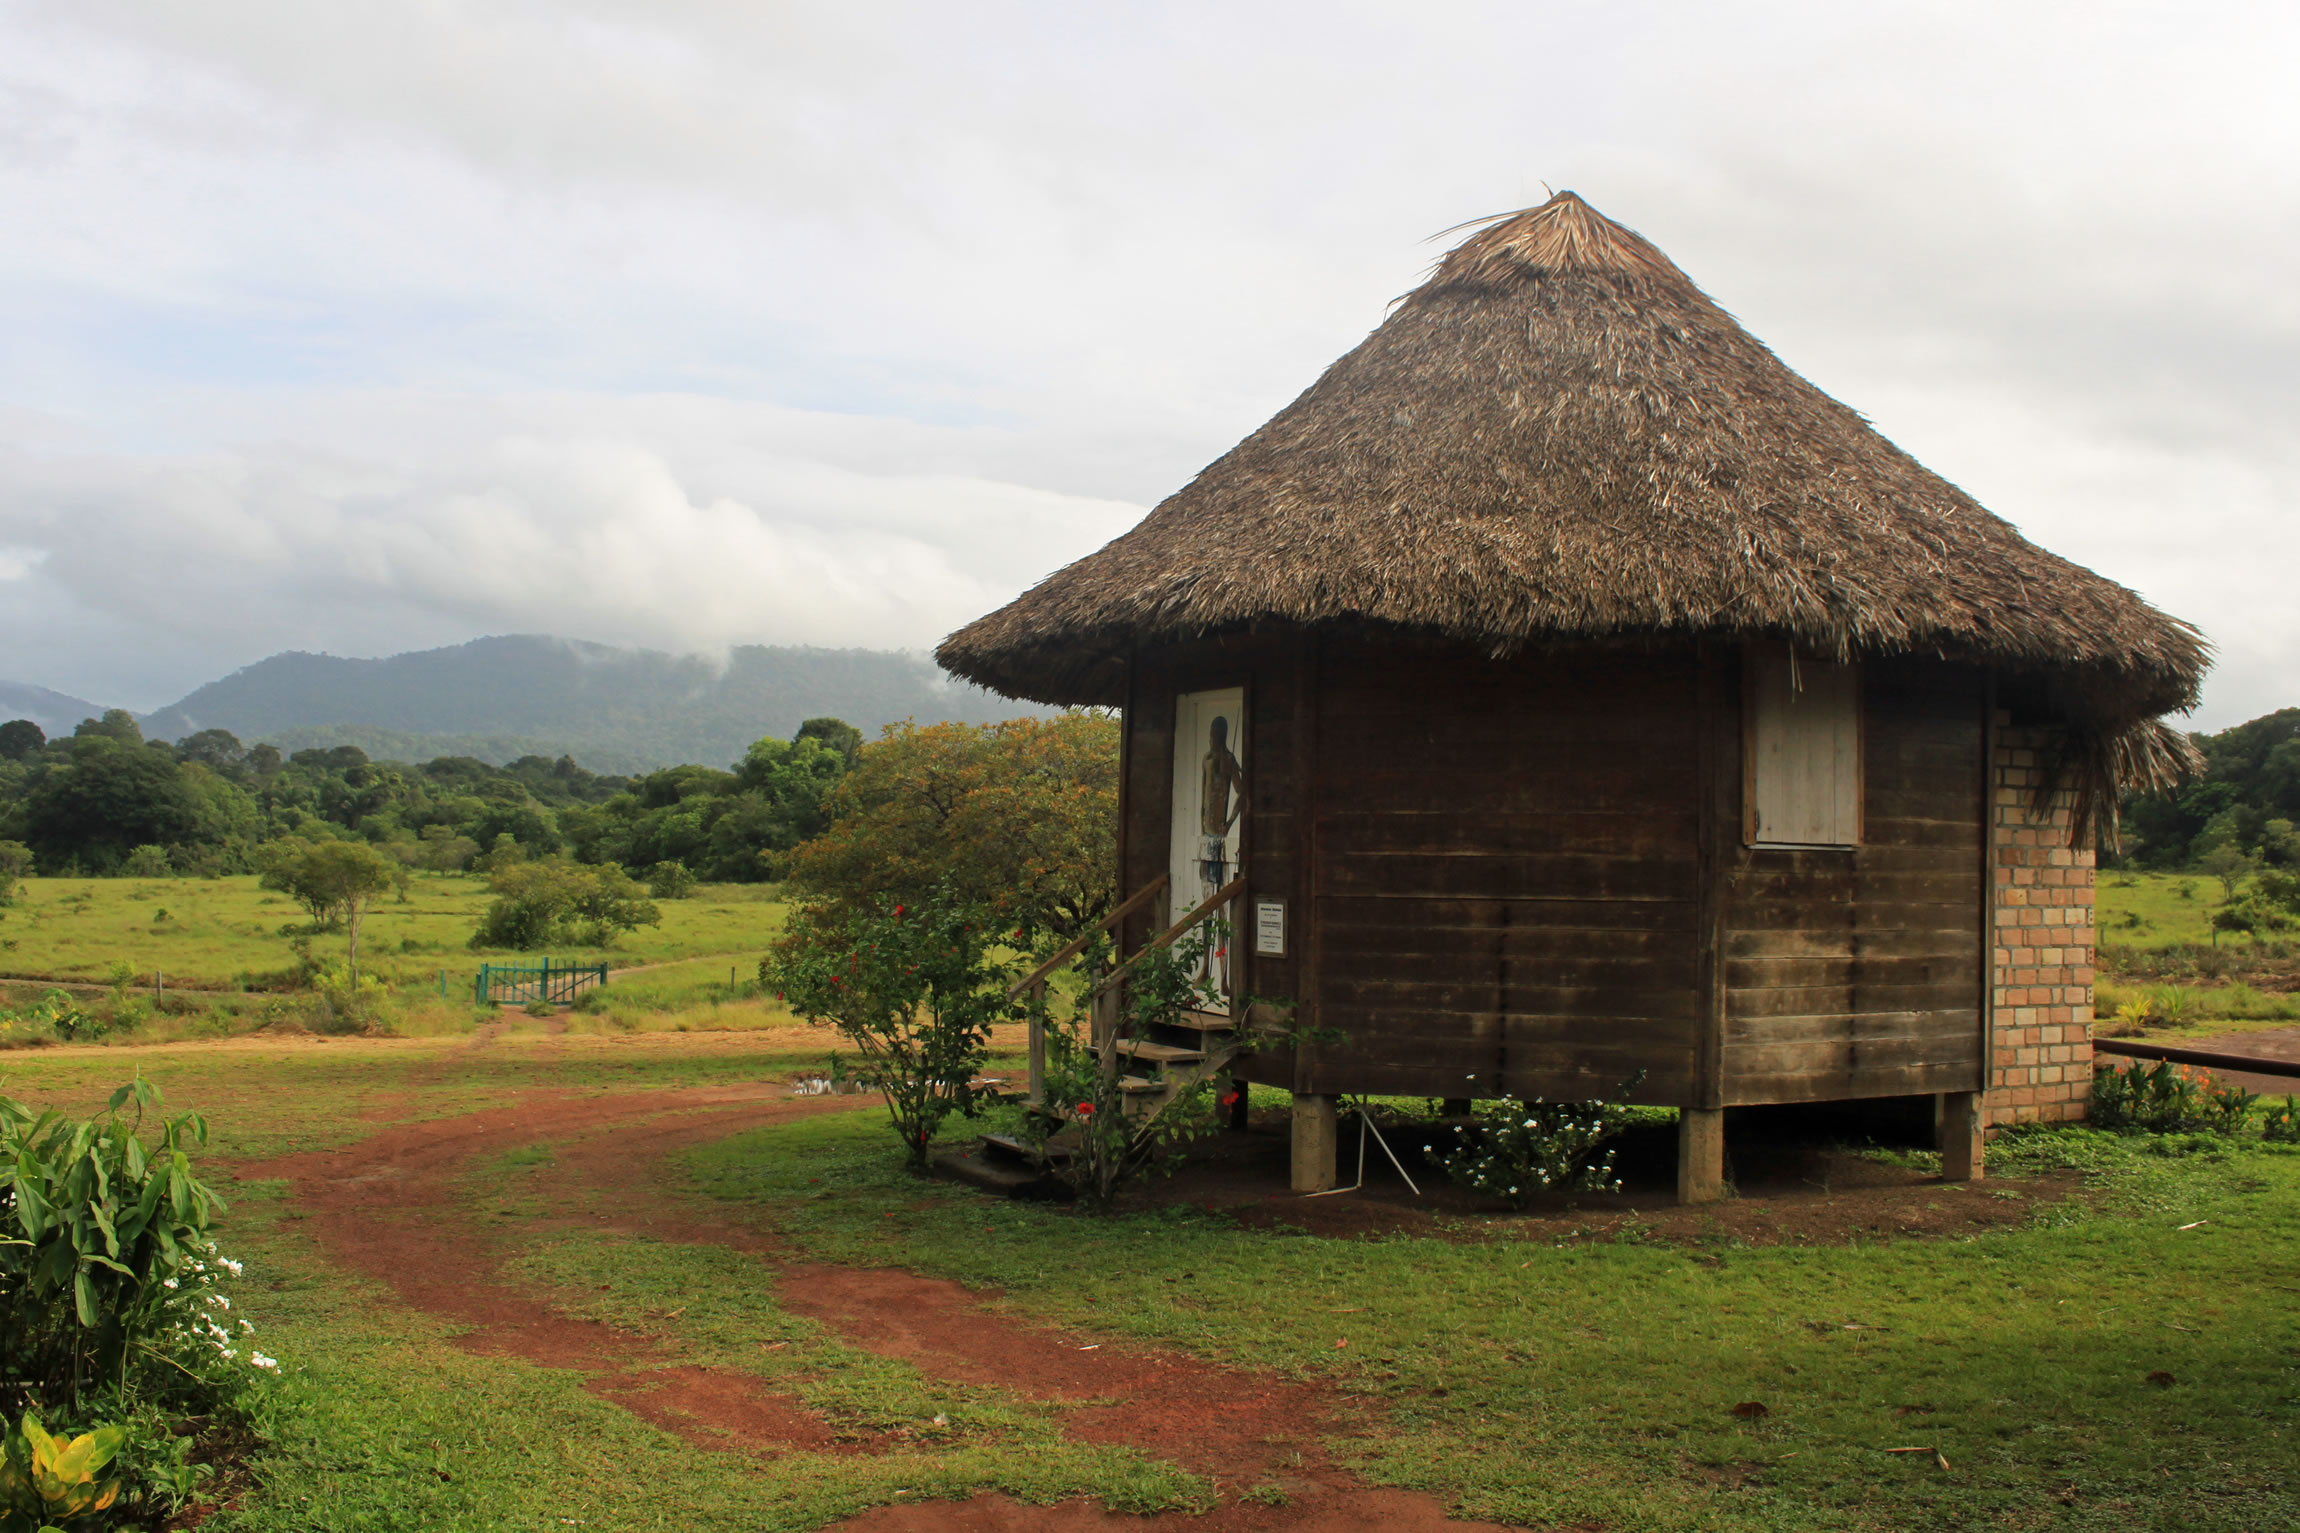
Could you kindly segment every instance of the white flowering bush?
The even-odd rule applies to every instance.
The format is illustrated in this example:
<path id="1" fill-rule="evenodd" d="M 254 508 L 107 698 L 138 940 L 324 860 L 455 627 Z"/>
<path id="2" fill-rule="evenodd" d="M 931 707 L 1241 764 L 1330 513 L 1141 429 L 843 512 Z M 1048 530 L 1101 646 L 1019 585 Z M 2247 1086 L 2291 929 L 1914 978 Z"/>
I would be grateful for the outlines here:
<path id="1" fill-rule="evenodd" d="M 1643 1078 L 1642 1070 L 1625 1082 L 1610 1099 L 1581 1102 L 1550 1102 L 1540 1099 L 1507 1099 L 1480 1107 L 1471 1123 L 1453 1125 L 1449 1137 L 1424 1143 L 1424 1154 L 1460 1186 L 1504 1200 L 1519 1210 L 1544 1193 L 1618 1191 L 1621 1183 L 1614 1169 L 1615 1151 L 1604 1146 L 1628 1124 L 1630 1113 L 1626 1100 Z"/>
<path id="2" fill-rule="evenodd" d="M 224 1204 L 194 1176 L 187 1148 L 205 1143 L 207 1126 L 195 1113 L 160 1122 L 147 1143 L 145 1109 L 159 1104 L 158 1089 L 140 1079 L 115 1091 L 105 1114 L 85 1120 L 52 1111 L 36 1116 L 21 1103 L 0 1096 L 0 1415 L 17 1416 L 32 1409 L 70 1431 L 100 1424 L 122 1425 L 128 1434 L 115 1469 L 126 1489 L 121 1506 L 140 1513 L 179 1503 L 195 1487 L 201 1471 L 189 1461 L 194 1442 L 169 1430 L 171 1421 L 245 1420 L 253 1404 L 252 1390 L 278 1363 L 254 1348 L 254 1323 L 235 1313 L 227 1285 L 245 1274 L 242 1264 L 220 1253 L 209 1228 Z"/>

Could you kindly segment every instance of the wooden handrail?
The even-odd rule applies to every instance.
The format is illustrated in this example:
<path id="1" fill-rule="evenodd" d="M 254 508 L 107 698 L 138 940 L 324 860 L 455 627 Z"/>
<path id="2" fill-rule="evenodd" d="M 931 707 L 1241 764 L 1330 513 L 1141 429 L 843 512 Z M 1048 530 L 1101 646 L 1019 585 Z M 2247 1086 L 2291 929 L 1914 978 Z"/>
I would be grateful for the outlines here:
<path id="1" fill-rule="evenodd" d="M 1097 933 L 1108 929 L 1130 915 L 1168 886 L 1170 875 L 1162 872 L 1158 877 L 1048 959 L 1027 977 L 1013 985 L 1007 993 L 1006 999 L 1012 1001 L 1043 981 L 1055 970 L 1081 953 Z"/>
<path id="2" fill-rule="evenodd" d="M 1146 952 L 1167 947 L 1218 909 L 1222 908 L 1244 892 L 1249 879 L 1241 874 L 1159 935 L 1150 940 L 1142 949 L 1127 959 L 1095 987 L 1096 994 L 1108 988 L 1126 973 Z"/>

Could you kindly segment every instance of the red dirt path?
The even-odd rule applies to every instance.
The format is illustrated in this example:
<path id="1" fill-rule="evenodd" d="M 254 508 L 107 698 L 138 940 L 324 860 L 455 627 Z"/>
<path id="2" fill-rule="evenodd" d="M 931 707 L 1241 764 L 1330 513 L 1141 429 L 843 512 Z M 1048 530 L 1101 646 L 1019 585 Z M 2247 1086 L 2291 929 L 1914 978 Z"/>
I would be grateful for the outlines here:
<path id="1" fill-rule="evenodd" d="M 1065 1425 L 1081 1441 L 1127 1445 L 1217 1479 L 1225 1497 L 1205 1516 L 1119 1517 L 1088 1501 L 1034 1508 L 999 1497 L 882 1507 L 840 1527 L 925 1532 L 1073 1533 L 1082 1529 L 1311 1530 L 1477 1533 L 1497 1525 L 1449 1521 L 1433 1497 L 1367 1487 L 1329 1457 L 1321 1440 L 1345 1415 L 1338 1399 L 1309 1385 L 1108 1340 L 1016 1325 L 960 1286 L 890 1269 L 859 1269 L 784 1261 L 771 1237 L 682 1198 L 662 1161 L 677 1149 L 797 1117 L 856 1108 L 855 1099 L 794 1098 L 780 1085 L 618 1093 L 534 1092 L 504 1109 L 389 1128 L 348 1149 L 306 1152 L 235 1168 L 243 1178 L 286 1178 L 318 1244 L 337 1263 L 387 1284 L 409 1305 L 468 1327 L 459 1346 L 590 1374 L 587 1388 L 652 1423 L 705 1447 L 769 1456 L 792 1449 L 870 1451 L 872 1444 L 837 1443 L 829 1423 L 751 1377 L 669 1364 L 667 1353 L 647 1337 L 564 1314 L 501 1271 L 528 1223 L 489 1218 L 471 1205 L 461 1179 L 476 1159 L 545 1142 L 557 1157 L 536 1179 L 569 1195 L 559 1206 L 588 1209 L 588 1226 L 751 1251 L 777 1269 L 782 1304 L 828 1324 L 856 1344 L 953 1380 L 1001 1385 L 1031 1398 L 1079 1403 Z M 1229 1498 L 1253 1486 L 1282 1489 L 1289 1504 L 1273 1507 Z"/>

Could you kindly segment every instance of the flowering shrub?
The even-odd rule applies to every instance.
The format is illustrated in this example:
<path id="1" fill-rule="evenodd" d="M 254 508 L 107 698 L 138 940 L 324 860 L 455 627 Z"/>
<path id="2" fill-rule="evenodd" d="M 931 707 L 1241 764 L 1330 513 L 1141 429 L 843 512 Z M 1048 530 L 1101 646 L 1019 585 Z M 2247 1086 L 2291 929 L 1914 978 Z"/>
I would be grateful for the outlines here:
<path id="1" fill-rule="evenodd" d="M 152 1144 L 143 1139 L 145 1110 L 161 1101 L 157 1089 L 141 1078 L 115 1091 L 104 1115 L 81 1121 L 53 1111 L 36 1116 L 22 1104 L 0 1096 L 0 1412 L 35 1408 L 61 1422 L 118 1424 L 125 1435 L 120 1467 L 128 1501 L 147 1508 L 180 1502 L 195 1487 L 198 1470 L 187 1461 L 192 1442 L 167 1430 L 168 1420 L 239 1412 L 250 1385 L 278 1364 L 252 1348 L 253 1323 L 235 1315 L 223 1285 L 244 1269 L 219 1251 L 207 1231 L 223 1204 L 193 1175 L 187 1147 L 206 1142 L 205 1122 L 190 1112 L 159 1124 Z"/>
<path id="2" fill-rule="evenodd" d="M 100 1021 L 83 1009 L 65 992 L 51 988 L 37 1001 L 16 1009 L 0 1008 L 0 1042 L 13 1041 L 20 1042 L 51 1037 L 69 1041 L 84 1035 L 92 1036 L 103 1031 Z"/>
<path id="3" fill-rule="evenodd" d="M 2270 1142 L 2300 1144 L 2300 1099 L 2287 1095 L 2281 1104 L 2264 1112 L 2261 1129 L 2263 1139 Z"/>
<path id="4" fill-rule="evenodd" d="M 835 1027 L 863 1054 L 864 1072 L 885 1092 L 890 1119 L 912 1166 L 923 1167 L 934 1135 L 947 1116 L 974 1112 L 973 1082 L 986 1058 L 990 1026 L 1020 1014 L 1004 997 L 1014 966 L 991 953 L 997 934 L 982 910 L 939 896 L 912 905 L 889 900 L 861 911 L 820 906 L 798 911 L 761 973 L 799 1017 Z"/>
<path id="5" fill-rule="evenodd" d="M 2089 1117 L 2095 1126 L 2112 1130 L 2170 1133 L 2202 1129 L 2225 1136 L 2240 1132 L 2257 1101 L 2256 1094 L 2224 1084 L 2197 1068 L 2161 1060 L 2153 1064 L 2136 1060 L 2124 1065 L 2096 1065 Z"/>
<path id="6" fill-rule="evenodd" d="M 1599 1149 L 1626 1126 L 1629 1116 L 1626 1100 L 1643 1078 L 1642 1070 L 1626 1081 L 1611 1099 L 1583 1103 L 1509 1099 L 1480 1108 L 1473 1123 L 1454 1126 L 1452 1144 L 1424 1143 L 1424 1152 L 1460 1186 L 1501 1198 L 1520 1210 L 1541 1193 L 1615 1191 L 1621 1185 L 1614 1171 L 1614 1151 Z"/>

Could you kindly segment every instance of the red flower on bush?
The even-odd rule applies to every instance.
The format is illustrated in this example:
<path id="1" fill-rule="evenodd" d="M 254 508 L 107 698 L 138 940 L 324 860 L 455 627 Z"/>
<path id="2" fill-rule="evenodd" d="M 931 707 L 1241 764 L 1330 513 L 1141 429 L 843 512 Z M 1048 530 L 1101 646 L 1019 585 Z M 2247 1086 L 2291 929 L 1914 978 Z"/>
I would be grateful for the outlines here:
<path id="1" fill-rule="evenodd" d="M 1090 1103 L 1081 1102 L 1076 1109 L 1077 1115 L 1083 1118 L 1092 1116 L 1095 1107 Z"/>

